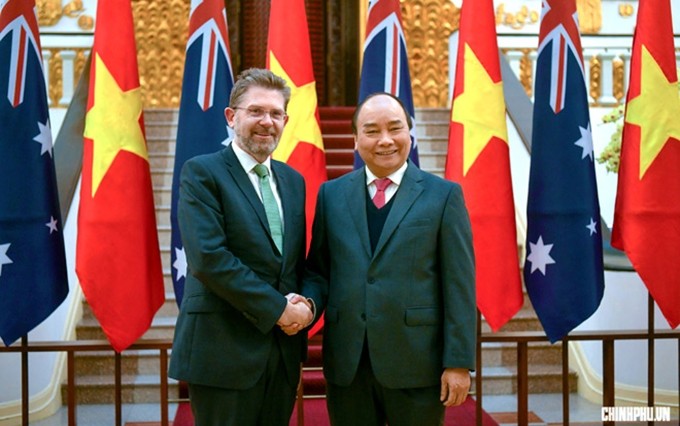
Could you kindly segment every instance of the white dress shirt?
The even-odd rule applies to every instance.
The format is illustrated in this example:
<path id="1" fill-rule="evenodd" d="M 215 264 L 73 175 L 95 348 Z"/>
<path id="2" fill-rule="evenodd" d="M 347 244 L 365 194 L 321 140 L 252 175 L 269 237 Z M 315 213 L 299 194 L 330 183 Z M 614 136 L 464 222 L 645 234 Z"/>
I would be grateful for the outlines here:
<path id="1" fill-rule="evenodd" d="M 260 178 L 254 171 L 254 167 L 260 163 L 244 150 L 236 143 L 231 143 L 235 153 L 241 165 L 246 172 L 261 201 L 262 201 L 262 196 L 260 188 Z M 282 203 L 278 192 L 276 180 L 271 165 L 271 158 L 269 157 L 262 163 L 269 170 L 270 182 L 271 188 L 278 207 L 279 214 L 281 216 L 282 228 L 284 223 L 282 212 Z"/>
<path id="2" fill-rule="evenodd" d="M 388 203 L 397 191 L 408 166 L 408 162 L 405 162 L 401 167 L 391 174 L 387 176 L 391 181 L 390 185 L 385 190 L 385 203 Z M 370 170 L 368 167 L 365 167 L 366 173 L 366 181 L 370 198 L 372 199 L 377 191 L 375 180 L 378 179 Z"/>

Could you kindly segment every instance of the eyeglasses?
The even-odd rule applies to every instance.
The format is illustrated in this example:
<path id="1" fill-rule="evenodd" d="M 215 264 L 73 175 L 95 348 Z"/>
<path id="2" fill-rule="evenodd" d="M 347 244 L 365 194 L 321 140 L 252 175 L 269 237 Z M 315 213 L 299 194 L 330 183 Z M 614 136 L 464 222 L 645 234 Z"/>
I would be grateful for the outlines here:
<path id="1" fill-rule="evenodd" d="M 274 109 L 276 110 L 266 110 L 262 108 L 258 107 L 250 107 L 246 108 L 238 107 L 232 107 L 233 110 L 237 110 L 240 109 L 245 111 L 249 117 L 254 119 L 261 120 L 268 114 L 270 118 L 274 121 L 283 121 L 288 115 L 282 110 Z"/>

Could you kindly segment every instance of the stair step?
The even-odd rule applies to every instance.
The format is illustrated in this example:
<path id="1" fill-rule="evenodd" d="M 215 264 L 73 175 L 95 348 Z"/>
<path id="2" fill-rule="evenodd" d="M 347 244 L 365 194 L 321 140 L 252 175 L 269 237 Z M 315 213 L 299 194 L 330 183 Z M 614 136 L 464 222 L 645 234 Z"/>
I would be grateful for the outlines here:
<path id="1" fill-rule="evenodd" d="M 154 317 L 151 326 L 147 332 L 142 335 L 140 339 L 161 339 L 172 340 L 174 336 L 174 330 L 176 321 L 176 317 Z M 100 340 L 107 339 L 97 319 L 95 318 L 82 318 L 78 326 L 76 334 L 78 339 L 89 340 Z"/>
<path id="2" fill-rule="evenodd" d="M 179 312 L 176 302 L 174 291 L 170 290 L 165 292 L 165 300 L 163 304 L 157 312 L 156 311 L 155 317 L 164 318 L 176 318 Z M 96 319 L 90 305 L 83 299 L 82 309 L 83 309 L 82 319 L 87 320 L 92 320 L 96 321 Z"/>
<path id="3" fill-rule="evenodd" d="M 352 171 L 353 171 L 353 166 L 341 166 L 327 165 L 327 175 L 329 180 L 339 177 L 343 175 Z"/>
<path id="4" fill-rule="evenodd" d="M 448 140 L 449 132 L 449 122 L 423 121 L 416 121 L 416 136 L 418 140 L 423 137 L 430 137 L 443 138 Z"/>
<path id="5" fill-rule="evenodd" d="M 508 366 L 517 366 L 517 348 L 515 344 L 511 343 L 499 343 L 493 342 L 491 343 L 484 343 L 482 347 L 482 362 L 483 368 L 489 367 Z M 552 345 L 548 342 L 542 342 L 529 344 L 527 353 L 529 365 L 542 364 L 561 365 L 561 356 L 562 348 L 560 343 Z"/>
<path id="6" fill-rule="evenodd" d="M 170 185 L 160 185 L 153 188 L 154 192 L 154 205 L 170 205 L 172 196 L 172 189 Z"/>
<path id="7" fill-rule="evenodd" d="M 351 120 L 355 110 L 355 106 L 327 106 L 323 107 L 319 107 L 319 114 L 321 121 L 332 120 Z"/>
<path id="8" fill-rule="evenodd" d="M 333 149 L 345 149 L 354 150 L 354 138 L 350 135 L 323 135 L 324 147 L 326 150 Z"/>
<path id="9" fill-rule="evenodd" d="M 352 134 L 351 120 L 326 120 L 321 122 L 321 130 L 322 134 L 327 135 L 332 135 L 336 134 L 339 135 L 343 135 Z"/>
<path id="10" fill-rule="evenodd" d="M 307 368 L 322 367 L 322 345 L 311 345 L 311 343 L 308 347 L 307 359 L 304 363 L 304 367 Z"/>
<path id="11" fill-rule="evenodd" d="M 341 165 L 353 164 L 354 158 L 354 150 L 326 150 L 325 155 L 326 161 L 326 165 Z"/>
<path id="12" fill-rule="evenodd" d="M 171 123 L 176 124 L 178 120 L 179 116 L 179 108 L 150 108 L 144 110 L 144 116 L 145 124 L 161 122 Z"/>
<path id="13" fill-rule="evenodd" d="M 138 375 L 138 374 L 150 376 L 154 375 L 158 376 L 161 374 L 159 356 L 159 351 L 155 350 L 126 350 L 121 355 L 121 371 L 123 375 Z M 115 361 L 113 351 L 80 352 L 75 358 L 75 369 L 79 376 L 109 376 L 113 377 L 115 373 Z"/>
<path id="14" fill-rule="evenodd" d="M 170 205 L 168 204 L 166 205 L 156 204 L 155 209 L 157 226 L 170 226 Z"/>
<path id="15" fill-rule="evenodd" d="M 78 375 L 76 379 L 76 404 L 111 404 L 115 402 L 115 388 L 113 376 L 82 376 Z M 122 391 L 121 395 L 123 403 L 160 403 L 160 379 L 158 375 L 123 375 L 121 379 L 121 387 Z M 177 381 L 170 379 L 168 381 L 168 396 L 171 400 L 179 398 L 179 387 Z M 68 394 L 66 386 L 61 386 L 63 404 L 68 404 Z"/>
<path id="16" fill-rule="evenodd" d="M 156 168 L 151 170 L 152 185 L 155 187 L 158 186 L 171 186 L 173 177 L 173 167 L 166 167 L 164 168 Z"/>
<path id="17" fill-rule="evenodd" d="M 326 382 L 321 369 L 314 369 L 310 370 L 304 369 L 302 375 L 303 391 L 303 395 L 308 396 L 326 396 Z"/>
<path id="18" fill-rule="evenodd" d="M 158 169 L 174 169 L 174 161 L 175 155 L 171 152 L 149 152 L 149 164 L 151 170 Z"/>
<path id="19" fill-rule="evenodd" d="M 450 117 L 450 108 L 417 108 L 415 112 L 415 119 L 418 124 L 423 123 L 444 123 L 448 124 Z"/>
<path id="20" fill-rule="evenodd" d="M 147 149 L 149 153 L 161 153 L 165 152 L 175 154 L 176 143 L 174 137 L 147 136 L 146 140 L 147 144 Z"/>
<path id="21" fill-rule="evenodd" d="M 561 365 L 530 364 L 530 362 L 528 370 L 528 387 L 529 393 L 535 394 L 540 393 L 561 393 L 562 387 L 562 382 Z M 518 388 L 517 371 L 516 367 L 509 366 L 505 367 L 484 367 L 482 371 L 483 379 L 483 395 L 489 395 L 516 394 Z M 571 393 L 577 391 L 577 378 L 576 373 L 572 371 L 569 375 L 569 387 Z M 473 372 L 472 385 L 472 391 L 475 392 L 475 378 Z"/>
<path id="22" fill-rule="evenodd" d="M 145 120 L 145 133 L 147 137 L 160 137 L 175 138 L 177 134 L 177 124 L 176 122 L 161 120 L 155 120 L 151 121 Z"/>

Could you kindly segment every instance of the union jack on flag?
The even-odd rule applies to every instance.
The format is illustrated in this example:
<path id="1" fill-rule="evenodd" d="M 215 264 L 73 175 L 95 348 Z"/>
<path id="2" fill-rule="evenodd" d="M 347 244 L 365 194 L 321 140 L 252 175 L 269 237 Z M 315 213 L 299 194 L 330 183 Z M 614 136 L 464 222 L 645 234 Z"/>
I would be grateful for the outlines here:
<path id="1" fill-rule="evenodd" d="M 2 12 L 0 16 L 0 39 L 4 39 L 7 35 L 11 37 L 11 49 L 9 57 L 9 67 L 10 71 L 6 97 L 14 108 L 23 102 L 26 82 L 28 57 L 31 52 L 38 56 L 42 65 L 42 59 L 39 37 L 39 29 L 33 1 L 3 1 L 0 5 Z"/>
<path id="2" fill-rule="evenodd" d="M 557 341 L 583 322 L 598 308 L 604 291 L 604 282 L 600 214 L 594 166 L 594 159 L 589 110 L 580 45 L 575 0 L 543 0 L 542 17 L 539 38 L 539 54 L 537 58 L 530 175 L 527 211 L 526 262 L 524 268 L 525 284 L 533 306 L 550 341 Z"/>
<path id="3" fill-rule="evenodd" d="M 565 106 L 565 97 L 567 81 L 567 63 L 570 56 L 575 60 L 580 69 L 580 75 L 584 74 L 582 51 L 578 25 L 578 18 L 576 10 L 572 10 L 571 1 L 542 1 L 542 21 L 541 36 L 539 40 L 538 54 L 541 55 L 546 46 L 551 46 L 549 54 L 551 60 L 550 71 L 550 105 L 555 113 L 559 113 Z"/>
<path id="4" fill-rule="evenodd" d="M 177 304 L 181 304 L 183 295 L 187 264 L 177 219 L 177 210 L 179 194 L 179 181 L 181 169 L 187 160 L 197 155 L 213 152 L 223 148 L 230 143 L 232 131 L 227 125 L 224 110 L 228 105 L 230 93 L 234 83 L 230 52 L 226 11 L 224 0 L 192 0 L 185 65 L 179 115 L 172 188 L 171 211 L 171 248 L 172 276 Z"/>
<path id="5" fill-rule="evenodd" d="M 399 98 L 404 104 L 414 123 L 411 133 L 412 144 L 410 158 L 417 167 L 419 165 L 415 127 L 415 117 L 406 43 L 403 30 L 400 6 L 399 0 L 371 0 L 368 5 L 368 13 L 361 74 L 360 80 L 359 103 L 369 95 L 376 92 L 388 92 Z M 355 151 L 354 169 L 361 168 L 364 163 Z"/>

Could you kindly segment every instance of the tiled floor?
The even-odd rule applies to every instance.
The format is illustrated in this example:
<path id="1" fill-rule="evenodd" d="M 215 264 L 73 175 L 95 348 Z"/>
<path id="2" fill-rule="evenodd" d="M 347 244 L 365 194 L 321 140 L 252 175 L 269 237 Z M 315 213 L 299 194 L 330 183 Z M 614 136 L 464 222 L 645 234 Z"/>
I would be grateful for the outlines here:
<path id="1" fill-rule="evenodd" d="M 562 425 L 562 403 L 560 394 L 529 395 L 530 426 L 549 425 Z M 502 396 L 484 396 L 483 403 L 484 409 L 493 416 L 504 426 L 516 424 L 517 399 L 515 395 Z M 595 404 L 573 393 L 570 398 L 570 425 L 601 425 L 601 404 Z M 115 413 L 112 405 L 79 405 L 77 409 L 77 425 L 94 426 L 113 426 Z M 158 405 L 152 404 L 132 404 L 123 406 L 122 415 L 123 423 L 159 421 L 160 417 L 160 409 Z M 66 408 L 61 408 L 58 413 L 47 419 L 30 423 L 36 426 L 60 426 L 67 425 L 67 413 Z M 662 425 L 678 425 L 678 411 L 673 410 L 673 421 Z M 174 417 L 177 405 L 172 403 L 169 409 L 170 421 Z M 633 425 L 631 422 L 625 425 Z"/>

